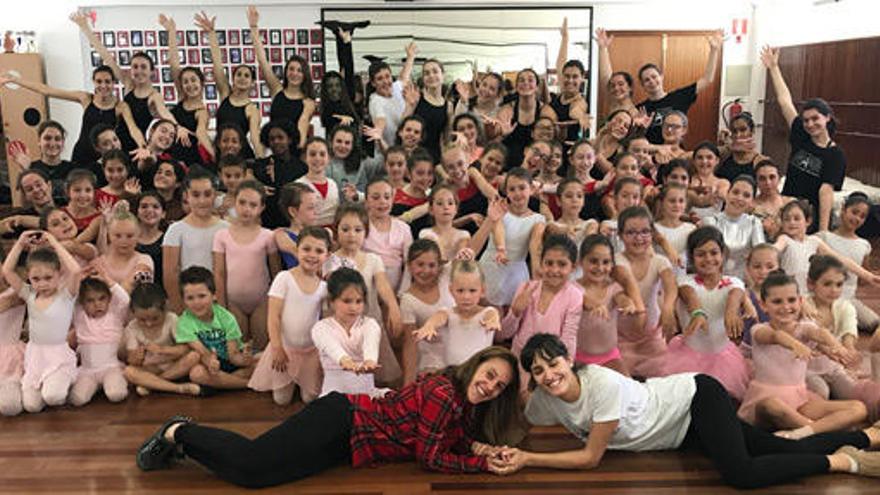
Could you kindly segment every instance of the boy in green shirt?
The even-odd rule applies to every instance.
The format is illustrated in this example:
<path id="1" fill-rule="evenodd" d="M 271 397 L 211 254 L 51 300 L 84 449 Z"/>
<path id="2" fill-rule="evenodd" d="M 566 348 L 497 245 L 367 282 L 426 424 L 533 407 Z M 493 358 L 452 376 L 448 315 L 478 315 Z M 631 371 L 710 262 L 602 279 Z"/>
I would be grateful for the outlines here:
<path id="1" fill-rule="evenodd" d="M 214 302 L 215 288 L 213 274 L 206 268 L 199 266 L 193 266 L 180 273 L 180 286 L 185 310 L 178 320 L 175 338 L 178 343 L 188 345 L 200 355 L 200 362 L 190 370 L 190 380 L 196 384 L 226 389 L 238 389 L 247 388 L 248 381 L 254 369 L 255 361 L 252 355 L 243 353 L 239 349 L 241 334 L 239 326 L 234 316 L 226 309 Z"/>

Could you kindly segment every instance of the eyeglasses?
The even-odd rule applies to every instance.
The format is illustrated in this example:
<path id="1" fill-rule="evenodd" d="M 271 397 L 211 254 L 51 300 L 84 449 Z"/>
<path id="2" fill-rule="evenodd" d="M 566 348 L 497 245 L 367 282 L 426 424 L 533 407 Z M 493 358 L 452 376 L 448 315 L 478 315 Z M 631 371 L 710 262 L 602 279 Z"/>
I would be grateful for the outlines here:
<path id="1" fill-rule="evenodd" d="M 637 230 L 639 231 L 631 230 L 627 230 L 623 232 L 623 235 L 627 237 L 650 237 L 653 233 L 651 229 L 646 229 L 644 230 Z"/>
<path id="2" fill-rule="evenodd" d="M 663 124 L 663 128 L 667 129 L 668 130 L 678 130 L 684 128 L 684 126 L 680 124 L 666 123 L 668 124 Z"/>

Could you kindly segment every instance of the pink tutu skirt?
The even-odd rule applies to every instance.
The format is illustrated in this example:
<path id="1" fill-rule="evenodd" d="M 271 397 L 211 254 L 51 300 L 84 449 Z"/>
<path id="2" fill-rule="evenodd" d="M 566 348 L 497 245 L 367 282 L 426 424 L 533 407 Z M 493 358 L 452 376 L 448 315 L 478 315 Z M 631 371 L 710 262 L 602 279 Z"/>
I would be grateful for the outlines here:
<path id="1" fill-rule="evenodd" d="M 10 344 L 0 344 L 0 382 L 9 380 L 20 381 L 23 374 L 23 368 L 25 349 L 26 345 L 22 341 Z"/>
<path id="2" fill-rule="evenodd" d="M 59 372 L 69 377 L 71 384 L 75 380 L 77 372 L 76 365 L 77 361 L 75 352 L 65 343 L 52 345 L 44 345 L 29 343 L 25 347 L 24 360 L 24 372 L 22 378 L 22 386 L 38 389 L 41 388 L 43 382 L 48 376 Z"/>
<path id="3" fill-rule="evenodd" d="M 775 385 L 761 382 L 757 380 L 753 380 L 749 385 L 745 394 L 738 412 L 739 417 L 751 424 L 755 424 L 756 418 L 755 416 L 757 404 L 766 399 L 773 397 L 777 398 L 793 408 L 797 409 L 813 398 L 818 396 L 809 391 L 803 383 L 796 385 Z"/>
<path id="4" fill-rule="evenodd" d="M 80 344 L 77 349 L 77 353 L 80 358 L 80 365 L 77 371 L 77 375 L 89 375 L 99 380 L 109 370 L 120 370 L 123 366 L 117 357 L 118 347 L 118 342 L 112 343 L 90 344 Z"/>
<path id="5" fill-rule="evenodd" d="M 618 347 L 616 347 L 611 350 L 603 354 L 596 355 L 579 352 L 576 353 L 575 361 L 580 364 L 591 364 L 602 365 L 616 359 L 621 359 L 621 353 Z"/>
<path id="6" fill-rule="evenodd" d="M 695 372 L 710 375 L 717 379 L 725 388 L 731 396 L 738 400 L 742 400 L 750 380 L 750 372 L 748 364 L 737 347 L 733 342 L 728 342 L 720 352 L 710 353 L 704 353 L 694 350 L 687 345 L 684 336 L 678 335 L 669 342 L 666 358 L 665 375 L 687 372 Z"/>
<path id="7" fill-rule="evenodd" d="M 618 345 L 624 365 L 630 372 L 632 376 L 649 378 L 651 377 L 664 376 L 664 372 L 666 359 L 667 345 L 662 333 L 662 328 L 659 324 L 652 328 L 646 329 L 635 328 L 635 318 L 625 315 L 620 315 L 618 326 Z"/>
<path id="8" fill-rule="evenodd" d="M 302 396 L 317 397 L 321 389 L 323 375 L 317 348 L 313 346 L 307 347 L 283 347 L 288 358 L 286 372 L 280 372 L 272 369 L 273 353 L 271 345 L 261 355 L 248 384 L 249 388 L 258 391 L 268 391 L 280 389 L 294 383 L 300 387 Z"/>

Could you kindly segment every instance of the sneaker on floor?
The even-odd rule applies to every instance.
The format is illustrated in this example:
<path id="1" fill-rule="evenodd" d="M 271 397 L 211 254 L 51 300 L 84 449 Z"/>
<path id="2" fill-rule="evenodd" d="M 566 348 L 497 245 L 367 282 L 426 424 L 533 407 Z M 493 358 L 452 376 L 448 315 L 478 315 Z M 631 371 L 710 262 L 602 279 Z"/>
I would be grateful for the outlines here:
<path id="1" fill-rule="evenodd" d="M 834 453 L 844 454 L 855 460 L 858 464 L 858 474 L 866 476 L 876 477 L 880 477 L 880 452 L 870 452 L 851 446 L 843 446 Z"/>
<path id="2" fill-rule="evenodd" d="M 144 471 L 149 471 L 168 468 L 173 460 L 176 449 L 174 443 L 168 441 L 163 437 L 168 428 L 175 424 L 182 423 L 189 423 L 193 420 L 187 416 L 175 415 L 164 423 L 160 428 L 143 443 L 136 453 L 136 462 L 139 468 Z"/>

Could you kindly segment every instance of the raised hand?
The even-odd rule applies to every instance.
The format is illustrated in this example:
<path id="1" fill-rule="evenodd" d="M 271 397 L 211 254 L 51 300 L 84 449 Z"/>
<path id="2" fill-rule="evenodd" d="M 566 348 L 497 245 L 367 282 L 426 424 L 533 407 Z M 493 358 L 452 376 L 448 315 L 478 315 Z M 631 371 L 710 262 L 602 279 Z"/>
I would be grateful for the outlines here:
<path id="1" fill-rule="evenodd" d="M 376 141 L 381 141 L 383 133 L 383 129 L 376 127 L 372 127 L 364 125 L 362 128 L 363 135 L 367 137 L 369 141 L 373 142 Z"/>
<path id="2" fill-rule="evenodd" d="M 31 159 L 28 153 L 27 146 L 22 141 L 14 140 L 7 145 L 7 156 L 12 159 L 8 163 L 18 167 L 20 171 L 28 170 L 31 164 Z"/>
<path id="3" fill-rule="evenodd" d="M 522 316 L 522 315 L 528 307 L 534 296 L 541 284 L 535 283 L 530 283 L 526 288 L 519 293 L 510 306 L 510 310 L 517 316 Z"/>
<path id="4" fill-rule="evenodd" d="M 456 253 L 455 260 L 469 261 L 475 259 L 475 253 L 470 247 L 465 247 L 461 249 Z"/>
<path id="5" fill-rule="evenodd" d="M 568 29 L 568 20 L 567 16 L 565 17 L 564 18 L 563 23 L 560 29 L 560 33 L 563 38 L 567 38 L 569 34 Z"/>
<path id="6" fill-rule="evenodd" d="M 126 180 L 124 184 L 124 188 L 125 192 L 133 196 L 136 196 L 140 194 L 142 189 L 138 178 L 135 177 L 131 177 Z"/>
<path id="7" fill-rule="evenodd" d="M 165 30 L 169 32 L 171 36 L 175 35 L 176 28 L 176 24 L 173 18 L 169 17 L 162 13 L 163 14 L 159 14 L 158 22 Z"/>
<path id="8" fill-rule="evenodd" d="M 420 91 L 416 85 L 411 81 L 407 81 L 403 89 L 403 96 L 405 101 L 408 108 L 415 108 L 417 105 L 421 97 Z"/>
<path id="9" fill-rule="evenodd" d="M 254 28 L 258 27 L 259 21 L 259 12 L 255 6 L 252 5 L 247 7 L 247 16 L 249 27 Z"/>
<path id="10" fill-rule="evenodd" d="M 487 212 L 487 219 L 494 223 L 496 223 L 501 220 L 508 210 L 508 204 L 504 198 L 498 198 L 490 202 Z"/>
<path id="11" fill-rule="evenodd" d="M 202 30 L 205 31 L 211 32 L 215 31 L 216 20 L 216 16 L 209 17 L 205 11 L 201 11 L 194 15 L 194 24 Z"/>
<path id="12" fill-rule="evenodd" d="M 654 116 L 654 112 L 648 113 L 644 107 L 639 107 L 637 116 L 633 117 L 633 126 L 637 126 L 643 128 L 648 128 L 653 121 Z"/>
<path id="13" fill-rule="evenodd" d="M 483 328 L 487 330 L 497 332 L 501 330 L 501 325 L 500 316 L 497 310 L 493 308 L 487 312 L 481 320 L 480 323 Z"/>
<path id="14" fill-rule="evenodd" d="M 353 117 L 349 115 L 337 114 L 332 114 L 332 118 L 333 117 L 340 121 L 340 125 L 347 126 L 351 125 L 353 123 L 354 119 Z"/>
<path id="15" fill-rule="evenodd" d="M 90 19 L 87 13 L 79 11 L 77 11 L 70 14 L 69 19 L 82 29 L 85 30 L 90 30 L 89 18 Z"/>
<path id="16" fill-rule="evenodd" d="M 779 52 L 778 48 L 773 48 L 766 44 L 762 49 L 760 54 L 761 60 L 764 66 L 768 69 L 772 69 L 778 67 Z"/>
<path id="17" fill-rule="evenodd" d="M 600 48 L 608 48 L 613 41 L 614 37 L 613 35 L 608 35 L 606 30 L 603 28 L 597 28 L 595 32 L 595 37 L 597 41 Z"/>
<path id="18" fill-rule="evenodd" d="M 181 125 L 177 127 L 177 140 L 182 146 L 187 147 L 191 146 L 191 142 L 190 137 L 191 132 L 183 126 Z"/>
<path id="19" fill-rule="evenodd" d="M 405 47 L 406 54 L 408 59 L 414 59 L 416 54 L 418 50 L 418 48 L 415 42 L 411 42 Z"/>
<path id="20" fill-rule="evenodd" d="M 459 80 L 461 79 L 455 81 L 455 87 L 458 94 L 461 100 L 465 101 L 469 100 L 470 96 L 470 83 Z"/>
<path id="21" fill-rule="evenodd" d="M 723 36 L 721 32 L 717 32 L 714 34 L 706 38 L 711 50 L 719 50 L 723 44 L 723 40 L 724 40 Z"/>

